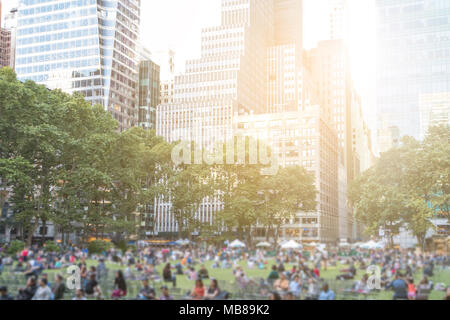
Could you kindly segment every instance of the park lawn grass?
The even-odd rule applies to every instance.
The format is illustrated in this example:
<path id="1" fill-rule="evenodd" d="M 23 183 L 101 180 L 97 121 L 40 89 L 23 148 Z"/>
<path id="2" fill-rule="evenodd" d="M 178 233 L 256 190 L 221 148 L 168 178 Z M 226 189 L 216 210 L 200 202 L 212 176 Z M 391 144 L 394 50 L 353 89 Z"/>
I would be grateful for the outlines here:
<path id="1" fill-rule="evenodd" d="M 232 269 L 212 268 L 213 261 L 206 261 L 204 264 L 209 272 L 209 276 L 218 280 L 221 287 L 225 290 L 234 293 L 238 291 Z M 331 290 L 339 291 L 343 287 L 347 287 L 351 286 L 352 281 L 343 283 L 336 280 L 336 276 L 341 274 L 340 270 L 349 267 L 346 265 L 342 265 L 338 262 L 337 266 L 328 266 L 326 271 L 322 267 L 321 274 L 321 278 L 330 283 Z M 247 265 L 247 261 L 241 261 L 238 263 L 243 269 L 246 275 L 252 279 L 266 279 L 272 267 L 275 263 L 275 259 L 269 259 L 265 269 L 261 270 L 259 268 L 249 269 Z M 193 289 L 194 285 L 194 281 L 190 280 L 184 275 L 177 275 L 177 288 L 182 293 L 175 298 L 180 298 Z M 436 273 L 431 279 L 435 283 L 443 283 L 447 286 L 450 285 L 450 270 L 446 269 Z M 140 287 L 140 281 L 136 280 L 127 280 L 128 288 L 128 298 L 132 298 L 136 296 Z M 107 261 L 106 266 L 110 271 L 110 275 L 107 280 L 111 282 L 114 276 L 113 273 L 118 270 L 124 270 L 126 266 Z M 371 295 L 371 299 L 380 300 L 392 300 L 393 291 L 381 291 L 380 293 Z M 432 300 L 442 300 L 445 296 L 445 292 L 432 291 L 429 297 Z M 55 277 L 58 272 L 66 276 L 66 270 L 45 270 L 51 280 Z M 102 288 L 106 297 L 110 296 L 113 285 L 113 283 L 106 283 L 108 288 Z M 158 294 L 160 291 L 160 286 L 166 284 L 171 288 L 172 283 L 154 282 L 153 284 Z M 355 280 L 361 279 L 366 271 L 358 269 Z M 96 266 L 98 262 L 94 260 L 86 260 L 87 267 Z M 417 285 L 422 277 L 421 272 L 417 272 L 414 277 Z M 164 264 L 161 264 L 155 267 L 157 273 L 161 275 Z M 285 264 L 286 270 L 289 270 L 295 265 L 291 264 Z M 210 280 L 204 280 L 204 285 L 209 286 Z M 172 266 L 179 262 L 170 260 Z M 197 271 L 200 267 L 199 263 L 194 267 Z M 339 292 L 335 292 L 339 297 Z"/>

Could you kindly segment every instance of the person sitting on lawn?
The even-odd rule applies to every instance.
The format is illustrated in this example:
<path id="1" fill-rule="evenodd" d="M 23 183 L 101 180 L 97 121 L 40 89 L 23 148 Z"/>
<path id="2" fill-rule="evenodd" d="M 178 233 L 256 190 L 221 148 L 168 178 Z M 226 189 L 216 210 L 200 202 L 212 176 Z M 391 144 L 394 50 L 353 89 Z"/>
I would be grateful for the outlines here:
<path id="1" fill-rule="evenodd" d="M 220 291 L 217 280 L 215 279 L 211 279 L 211 282 L 209 287 L 205 294 L 205 300 L 214 300 L 220 293 Z"/>
<path id="2" fill-rule="evenodd" d="M 189 267 L 186 273 L 188 277 L 189 281 L 190 280 L 196 281 L 198 278 L 198 277 L 197 273 L 193 267 Z"/>
<path id="3" fill-rule="evenodd" d="M 370 290 L 368 286 L 368 281 L 369 277 L 368 274 L 364 274 L 363 278 L 359 281 L 356 281 L 353 288 L 353 291 L 359 293 L 367 294 L 371 291 Z"/>
<path id="4" fill-rule="evenodd" d="M 283 273 L 281 273 L 281 277 L 275 281 L 274 285 L 274 289 L 278 291 L 287 292 L 289 289 L 289 282 L 287 279 L 285 274 Z"/>
<path id="5" fill-rule="evenodd" d="M 275 265 L 272 266 L 272 270 L 269 274 L 268 277 L 268 281 L 271 285 L 272 284 L 277 280 L 280 278 L 279 274 Z"/>
<path id="6" fill-rule="evenodd" d="M 404 299 L 404 300 L 408 299 L 408 287 L 406 282 L 401 277 L 399 272 L 397 272 L 395 276 L 395 280 L 390 283 L 390 284 L 385 288 L 388 289 L 392 288 L 394 291 L 393 300 Z"/>
<path id="7" fill-rule="evenodd" d="M 147 278 L 144 278 L 142 281 L 142 286 L 140 290 L 138 295 L 138 299 L 145 300 L 156 300 L 154 288 L 149 285 L 149 282 Z"/>
<path id="8" fill-rule="evenodd" d="M 204 280 L 209 278 L 209 274 L 208 271 L 204 265 L 203 264 L 198 272 L 198 275 L 199 279 Z"/>
<path id="9" fill-rule="evenodd" d="M 356 275 L 357 271 L 355 267 L 353 262 L 351 262 L 349 267 L 350 268 L 341 270 L 341 271 L 343 274 L 337 276 L 336 279 L 339 280 L 349 280 L 354 279 L 355 275 Z"/>
<path id="10" fill-rule="evenodd" d="M 313 278 L 309 278 L 308 283 L 308 289 L 306 297 L 306 300 L 317 300 L 319 293 L 319 288 L 317 283 L 315 279 Z"/>
<path id="11" fill-rule="evenodd" d="M 205 294 L 205 289 L 202 280 L 196 280 L 194 289 L 192 291 L 190 295 L 192 299 L 197 300 L 201 300 L 204 298 Z"/>
<path id="12" fill-rule="evenodd" d="M 325 283 L 323 286 L 322 291 L 320 292 L 318 300 L 335 300 L 336 298 L 335 293 L 331 290 L 329 289 L 329 285 Z"/>

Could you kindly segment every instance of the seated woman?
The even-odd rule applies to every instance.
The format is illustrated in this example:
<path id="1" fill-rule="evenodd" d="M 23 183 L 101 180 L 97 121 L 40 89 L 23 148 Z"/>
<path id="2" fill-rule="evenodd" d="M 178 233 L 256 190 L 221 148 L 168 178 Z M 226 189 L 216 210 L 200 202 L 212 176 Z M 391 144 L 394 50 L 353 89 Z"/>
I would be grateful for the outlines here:
<path id="1" fill-rule="evenodd" d="M 353 263 L 351 263 L 349 269 L 345 269 L 341 270 L 342 274 L 339 275 L 335 278 L 338 280 L 353 280 L 357 272 L 356 268 L 355 268 Z"/>
<path id="2" fill-rule="evenodd" d="M 286 277 L 284 273 L 281 273 L 281 277 L 275 281 L 274 286 L 275 290 L 280 291 L 281 291 L 285 292 L 289 290 L 289 282 Z"/>
<path id="3" fill-rule="evenodd" d="M 361 280 L 362 281 L 358 281 L 354 284 L 353 291 L 359 293 L 366 294 L 370 293 L 370 290 L 368 284 L 368 278 L 369 278 L 368 274 L 365 274 Z"/>
<path id="4" fill-rule="evenodd" d="M 186 273 L 188 277 L 189 280 L 194 280 L 194 281 L 198 279 L 198 277 L 197 273 L 193 267 L 189 267 Z"/>
<path id="5" fill-rule="evenodd" d="M 205 294 L 205 289 L 202 280 L 196 280 L 194 289 L 192 291 L 190 295 L 192 299 L 197 300 L 201 300 L 204 298 Z"/>
<path id="6" fill-rule="evenodd" d="M 213 300 L 220 294 L 220 290 L 218 286 L 218 283 L 216 279 L 212 279 L 209 287 L 206 292 L 204 297 L 206 301 L 207 300 Z"/>
<path id="7" fill-rule="evenodd" d="M 124 297 L 127 295 L 127 287 L 125 279 L 123 274 L 121 270 L 120 270 L 116 272 L 116 275 L 114 283 L 114 290 L 112 294 L 112 298 L 117 299 Z"/>

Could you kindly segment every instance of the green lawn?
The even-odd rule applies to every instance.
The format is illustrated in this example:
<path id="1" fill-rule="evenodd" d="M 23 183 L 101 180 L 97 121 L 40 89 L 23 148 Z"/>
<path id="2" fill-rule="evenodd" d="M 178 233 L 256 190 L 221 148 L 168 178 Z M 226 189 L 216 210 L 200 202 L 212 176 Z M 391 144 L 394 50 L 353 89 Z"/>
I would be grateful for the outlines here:
<path id="1" fill-rule="evenodd" d="M 219 282 L 221 288 L 233 294 L 239 292 L 235 283 L 232 269 L 212 269 L 213 262 L 209 261 L 204 263 L 209 272 L 210 277 L 216 278 Z M 327 270 L 321 270 L 321 278 L 325 279 L 330 285 L 330 288 L 335 291 L 339 299 L 343 298 L 340 290 L 352 286 L 352 281 L 343 282 L 335 280 L 337 275 L 340 274 L 340 270 L 348 266 L 339 265 L 335 267 L 328 267 Z M 194 287 L 194 282 L 190 280 L 185 276 L 177 275 L 177 290 L 173 291 L 171 283 L 167 284 L 176 298 L 181 298 Z M 254 269 L 248 269 L 246 261 L 239 262 L 247 276 L 253 279 L 263 278 L 266 279 L 275 260 L 271 259 L 264 270 Z M 114 271 L 121 269 L 124 270 L 126 266 L 108 262 L 107 267 L 110 271 L 106 282 L 101 282 L 101 286 L 105 296 L 108 297 L 111 295 L 114 273 Z M 0 285 L 8 285 L 12 294 L 16 293 L 17 288 L 22 287 L 25 282 L 19 278 L 12 283 L 8 276 L 5 272 L 0 277 Z M 434 283 L 444 283 L 450 286 L 450 270 L 440 271 L 436 270 L 435 275 L 432 279 Z M 140 286 L 139 281 L 128 281 L 128 298 L 132 298 L 136 296 Z M 372 294 L 369 299 L 384 300 L 388 300 L 392 299 L 392 291 L 383 291 L 378 294 Z M 433 300 L 442 300 L 446 293 L 433 291 L 429 298 Z M 46 272 L 49 274 L 50 281 L 52 281 L 57 273 L 65 273 L 65 270 L 51 270 Z M 159 295 L 159 289 L 162 284 L 161 282 L 153 282 L 152 284 Z M 358 270 L 356 280 L 361 279 L 365 272 L 364 270 Z M 415 274 L 415 282 L 418 283 L 422 277 L 421 271 Z M 162 273 L 163 263 L 155 268 L 160 275 Z M 97 261 L 89 260 L 87 262 L 88 267 L 92 265 L 97 265 Z M 293 265 L 287 263 L 285 266 L 286 270 L 290 270 Z M 198 270 L 201 266 L 196 264 L 195 269 Z M 210 284 L 208 280 L 204 282 L 206 286 Z M 171 261 L 173 266 L 177 262 Z"/>

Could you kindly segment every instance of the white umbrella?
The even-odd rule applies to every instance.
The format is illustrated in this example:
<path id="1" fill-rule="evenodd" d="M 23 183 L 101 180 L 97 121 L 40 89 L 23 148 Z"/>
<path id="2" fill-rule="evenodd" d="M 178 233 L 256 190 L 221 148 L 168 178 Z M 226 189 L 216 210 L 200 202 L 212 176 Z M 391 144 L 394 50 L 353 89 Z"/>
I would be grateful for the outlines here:
<path id="1" fill-rule="evenodd" d="M 294 240 L 290 240 L 292 241 L 289 241 L 281 246 L 282 249 L 301 249 L 303 246 L 295 241 Z"/>
<path id="2" fill-rule="evenodd" d="M 270 243 L 266 242 L 261 242 L 257 244 L 256 247 L 271 247 L 272 245 Z"/>
<path id="3" fill-rule="evenodd" d="M 238 240 L 236 240 L 232 242 L 229 246 L 229 247 L 234 248 L 243 248 L 247 246 L 242 242 Z"/>
<path id="4" fill-rule="evenodd" d="M 372 240 L 368 242 L 361 245 L 361 248 L 366 249 L 380 249 L 384 247 L 385 246 L 381 243 L 378 243 Z"/>

